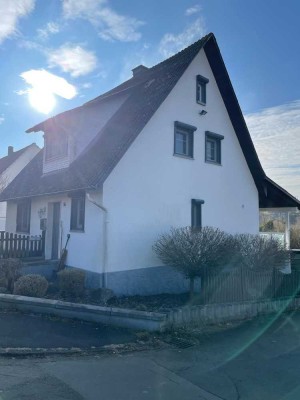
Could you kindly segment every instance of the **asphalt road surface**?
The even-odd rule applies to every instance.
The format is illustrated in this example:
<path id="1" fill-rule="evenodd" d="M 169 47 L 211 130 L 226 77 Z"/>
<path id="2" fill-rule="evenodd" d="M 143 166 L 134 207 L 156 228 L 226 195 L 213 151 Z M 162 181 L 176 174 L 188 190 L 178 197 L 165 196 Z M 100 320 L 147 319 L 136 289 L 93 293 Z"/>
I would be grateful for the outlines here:
<path id="1" fill-rule="evenodd" d="M 135 340 L 135 336 L 131 331 L 124 329 L 120 329 L 108 326 L 74 320 L 42 316 L 31 314 L 24 314 L 17 312 L 0 312 L 0 348 L 12 347 L 45 348 L 67 348 L 76 347 L 84 349 L 112 344 L 126 343 Z"/>
<path id="2" fill-rule="evenodd" d="M 56 357 L 41 359 L 34 358 L 22 359 L 0 358 L 0 400 L 44 399 L 85 400 L 193 400 L 197 399 L 216 400 L 220 399 L 233 400 L 300 400 L 300 313 L 294 315 L 261 318 L 245 323 L 237 327 L 202 337 L 199 345 L 182 350 L 171 348 L 126 354 L 111 354 L 88 356 Z"/>

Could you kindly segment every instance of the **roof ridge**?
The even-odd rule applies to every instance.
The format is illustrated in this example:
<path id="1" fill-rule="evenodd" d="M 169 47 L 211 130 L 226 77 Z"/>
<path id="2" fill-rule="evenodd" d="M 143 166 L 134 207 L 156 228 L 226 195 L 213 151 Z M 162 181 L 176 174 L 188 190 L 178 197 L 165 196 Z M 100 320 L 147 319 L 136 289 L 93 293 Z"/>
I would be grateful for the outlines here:
<path id="1" fill-rule="evenodd" d="M 18 154 L 23 152 L 28 148 L 35 144 L 36 146 L 36 143 L 31 143 L 31 144 L 24 147 L 18 150 L 11 152 L 13 153 L 8 155 L 7 153 L 5 156 L 4 156 L 0 158 L 0 160 L 2 160 L 8 157 L 15 156 Z"/>
<path id="2" fill-rule="evenodd" d="M 145 75 L 146 74 L 155 69 L 159 67 L 163 66 L 168 63 L 173 59 L 173 60 L 178 57 L 179 58 L 182 54 L 191 50 L 191 48 L 196 47 L 198 47 L 195 45 L 199 45 L 203 46 L 205 42 L 211 38 L 212 37 L 214 37 L 214 35 L 211 31 L 210 33 L 206 35 L 194 42 L 188 46 L 182 49 L 166 59 L 163 60 L 157 64 L 149 68 L 149 71 L 145 71 Z"/>
<path id="3" fill-rule="evenodd" d="M 91 104 L 97 100 L 103 99 L 110 96 L 122 93 L 135 87 L 151 78 L 153 72 L 169 63 L 173 60 L 181 57 L 183 53 L 188 52 L 194 47 L 201 44 L 201 46 L 208 40 L 213 36 L 213 33 L 209 33 L 188 46 L 177 52 L 171 56 L 150 67 L 148 67 L 141 76 L 136 77 L 132 77 L 128 79 L 111 89 L 105 92 L 93 99 L 83 104 L 83 106 Z M 132 85 L 128 86 L 123 89 L 116 91 L 115 90 L 123 85 L 129 84 L 132 80 Z"/>

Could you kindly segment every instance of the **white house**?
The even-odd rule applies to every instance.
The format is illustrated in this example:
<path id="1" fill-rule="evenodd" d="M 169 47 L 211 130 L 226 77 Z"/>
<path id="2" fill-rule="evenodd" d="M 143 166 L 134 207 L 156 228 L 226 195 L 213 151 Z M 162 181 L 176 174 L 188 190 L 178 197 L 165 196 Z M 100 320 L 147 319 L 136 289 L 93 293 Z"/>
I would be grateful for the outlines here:
<path id="1" fill-rule="evenodd" d="M 217 227 L 229 232 L 259 233 L 259 207 L 300 207 L 300 202 L 266 177 L 259 161 L 214 36 L 209 34 L 176 55 L 151 68 L 140 65 L 134 69 L 132 78 L 80 107 L 67 111 L 30 128 L 27 132 L 43 131 L 45 135 L 45 147 L 7 188 L 0 199 L 8 202 L 6 231 L 36 234 L 42 233 L 40 219 L 47 220 L 45 255 L 46 259 L 57 259 L 69 233 L 67 266 L 85 269 L 88 274 L 90 285 L 110 287 L 118 294 L 183 291 L 186 284 L 172 269 L 161 265 L 152 250 L 152 245 L 160 234 L 169 230 L 171 226 L 206 225 Z"/>
<path id="2" fill-rule="evenodd" d="M 39 152 L 40 148 L 34 143 L 30 145 L 15 152 L 13 146 L 9 146 L 8 149 L 7 155 L 1 158 L 0 159 L 0 191 L 2 191 L 21 171 L 35 156 Z M 6 217 L 6 210 L 7 206 L 5 202 L 1 202 L 0 205 L 0 231 L 5 231 Z"/>

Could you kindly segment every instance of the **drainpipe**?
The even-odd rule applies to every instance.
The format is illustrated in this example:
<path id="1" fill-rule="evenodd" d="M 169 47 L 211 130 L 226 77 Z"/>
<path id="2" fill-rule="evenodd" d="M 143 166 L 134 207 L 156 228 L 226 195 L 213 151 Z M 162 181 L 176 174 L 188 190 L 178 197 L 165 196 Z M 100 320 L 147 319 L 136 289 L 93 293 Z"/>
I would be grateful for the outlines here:
<path id="1" fill-rule="evenodd" d="M 108 227 L 108 210 L 102 205 L 93 200 L 89 193 L 86 193 L 88 201 L 93 204 L 97 207 L 104 213 L 103 224 L 103 247 L 102 268 L 102 274 L 101 287 L 106 289 L 107 285 L 107 276 L 106 271 L 107 273 L 107 241 L 108 233 L 107 235 Z"/>

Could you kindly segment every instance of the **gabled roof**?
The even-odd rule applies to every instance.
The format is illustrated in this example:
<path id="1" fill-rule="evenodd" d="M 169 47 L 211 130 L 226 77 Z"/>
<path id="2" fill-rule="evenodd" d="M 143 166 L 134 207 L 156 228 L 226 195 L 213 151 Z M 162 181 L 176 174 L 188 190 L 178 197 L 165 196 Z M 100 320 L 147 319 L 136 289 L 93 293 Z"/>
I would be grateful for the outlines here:
<path id="1" fill-rule="evenodd" d="M 1 158 L 0 159 L 0 174 L 1 174 L 11 166 L 22 154 L 26 152 L 26 150 L 33 146 L 33 144 L 30 145 L 25 147 L 17 151 L 12 151 L 12 153 L 8 155 Z"/>
<path id="2" fill-rule="evenodd" d="M 266 185 L 272 185 L 266 176 L 260 163 L 240 108 L 214 35 L 211 33 L 175 55 L 151 68 L 145 70 L 113 89 L 84 104 L 80 109 L 96 105 L 100 107 L 102 102 L 109 98 L 127 93 L 128 97 L 82 154 L 68 168 L 43 176 L 42 169 L 43 152 L 41 151 L 6 189 L 0 196 L 0 200 L 7 200 L 84 189 L 95 189 L 101 186 L 135 139 L 169 94 L 192 61 L 202 48 L 205 52 L 244 155 L 258 190 L 261 204 L 267 203 Z M 70 117 L 78 108 L 76 108 L 49 119 L 31 128 L 27 132 L 43 130 L 47 124 L 55 124 L 55 119 Z M 284 198 L 289 198 L 289 202 L 296 206 L 300 207 L 300 202 L 284 191 Z"/>

